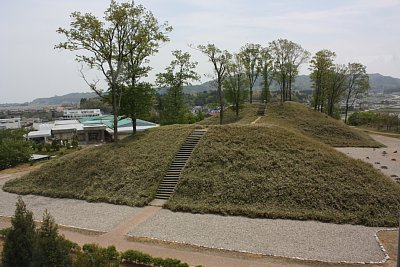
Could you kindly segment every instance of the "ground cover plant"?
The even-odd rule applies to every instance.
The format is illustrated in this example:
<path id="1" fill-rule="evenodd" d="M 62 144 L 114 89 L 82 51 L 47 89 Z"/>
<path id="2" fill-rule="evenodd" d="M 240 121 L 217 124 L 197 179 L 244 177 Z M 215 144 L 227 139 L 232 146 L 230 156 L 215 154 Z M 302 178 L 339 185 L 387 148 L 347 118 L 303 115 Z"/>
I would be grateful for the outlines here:
<path id="1" fill-rule="evenodd" d="M 302 104 L 293 102 L 286 102 L 282 105 L 277 103 L 268 103 L 266 111 L 266 116 L 262 117 L 257 123 L 262 123 L 273 124 L 297 130 L 301 133 L 329 145 L 337 147 L 378 147 L 383 146 L 364 133 L 349 127 L 342 122 L 332 118 L 320 112 L 316 112 Z"/>
<path id="2" fill-rule="evenodd" d="M 239 115 L 239 119 L 236 118 L 236 114 L 234 110 L 230 107 L 227 108 L 224 113 L 223 124 L 237 123 L 240 124 L 249 124 L 253 121 L 257 119 L 258 104 L 244 104 L 243 108 L 240 110 Z M 210 117 L 202 121 L 198 122 L 198 124 L 205 125 L 219 125 L 219 114 Z"/>
<path id="3" fill-rule="evenodd" d="M 175 193 L 166 206 L 175 211 L 183 211 L 255 217 L 296 219 L 303 220 L 307 219 L 329 222 L 358 224 L 372 226 L 398 226 L 398 211 L 400 207 L 400 186 L 368 164 L 348 157 L 328 146 L 284 127 L 260 125 L 237 125 L 210 126 L 206 134 L 200 142 L 183 172 Z"/>
<path id="4" fill-rule="evenodd" d="M 94 201 L 141 206 L 145 205 L 154 198 L 157 188 L 179 148 L 195 126 L 181 126 L 173 125 L 151 129 L 134 137 L 129 137 L 117 143 L 107 144 L 97 147 L 84 149 L 46 163 L 40 168 L 23 177 L 8 182 L 3 186 L 5 191 L 21 194 L 35 194 L 54 197 L 76 198 Z"/>

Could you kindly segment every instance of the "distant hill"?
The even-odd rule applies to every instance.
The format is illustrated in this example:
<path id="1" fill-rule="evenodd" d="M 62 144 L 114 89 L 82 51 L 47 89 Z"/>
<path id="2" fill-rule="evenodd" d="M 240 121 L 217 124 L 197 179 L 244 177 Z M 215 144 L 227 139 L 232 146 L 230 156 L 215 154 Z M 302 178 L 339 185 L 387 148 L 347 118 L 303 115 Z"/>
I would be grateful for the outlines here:
<path id="1" fill-rule="evenodd" d="M 79 103 L 81 98 L 93 98 L 98 96 L 95 93 L 90 92 L 86 93 L 72 93 L 60 96 L 56 96 L 47 98 L 37 98 L 30 103 L 33 105 L 52 105 L 71 104 L 75 104 Z M 400 92 L 400 79 L 389 76 L 386 76 L 376 73 L 372 74 L 369 74 L 371 89 L 371 91 L 376 92 L 383 91 L 387 93 L 396 92 Z M 184 93 L 191 94 L 197 93 L 205 91 L 214 91 L 217 89 L 212 86 L 212 81 L 209 81 L 199 85 L 190 85 L 184 87 Z M 300 75 L 296 77 L 294 85 L 294 89 L 299 91 L 312 90 L 312 84 L 309 75 Z M 258 79 L 254 87 L 254 90 L 257 91 L 261 90 L 261 79 Z M 277 83 L 273 82 L 271 86 L 271 91 L 277 91 L 279 88 Z M 160 94 L 164 94 L 166 90 L 165 88 L 159 90 Z"/>
<path id="2" fill-rule="evenodd" d="M 77 104 L 79 103 L 81 98 L 93 98 L 98 96 L 96 94 L 92 92 L 87 92 L 89 93 L 72 93 L 60 96 L 56 96 L 47 98 L 39 98 L 35 99 L 30 103 L 33 105 L 52 105 L 71 104 Z"/>

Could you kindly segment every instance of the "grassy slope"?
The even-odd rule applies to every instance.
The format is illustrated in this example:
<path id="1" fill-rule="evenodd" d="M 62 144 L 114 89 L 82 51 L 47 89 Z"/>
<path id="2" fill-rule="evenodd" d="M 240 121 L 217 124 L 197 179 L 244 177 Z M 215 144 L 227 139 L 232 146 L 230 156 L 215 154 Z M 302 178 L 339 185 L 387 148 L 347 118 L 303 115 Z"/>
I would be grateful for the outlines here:
<path id="1" fill-rule="evenodd" d="M 101 201 L 113 203 L 141 206 L 146 204 L 153 199 L 159 184 L 178 150 L 185 139 L 194 128 L 194 126 L 178 126 L 174 125 L 152 129 L 140 134 L 134 138 L 128 138 L 116 144 L 108 144 L 98 147 L 84 149 L 75 153 L 50 161 L 28 175 L 8 182 L 4 185 L 4 190 L 21 194 L 36 194 L 55 197 L 77 198 L 92 201 Z"/>
<path id="2" fill-rule="evenodd" d="M 362 132 L 347 126 L 342 122 L 331 118 L 322 113 L 316 112 L 309 108 L 299 103 L 291 102 L 286 102 L 282 105 L 273 103 L 267 105 L 266 115 L 259 120 L 258 123 L 262 123 L 273 124 L 296 130 L 305 135 L 314 138 L 319 141 L 335 147 L 379 147 L 382 145 L 375 141 L 366 134 Z"/>
<path id="3" fill-rule="evenodd" d="M 195 151 L 183 173 L 175 194 L 167 204 L 168 208 L 178 211 L 240 215 L 256 217 L 300 219 L 311 219 L 330 222 L 359 224 L 375 226 L 396 226 L 400 201 L 400 186 L 368 164 L 350 158 L 336 151 L 331 147 L 281 127 L 272 126 L 229 125 L 225 126 L 212 126 Z"/>
<path id="4" fill-rule="evenodd" d="M 257 119 L 257 117 L 258 105 L 256 104 L 250 105 L 252 104 L 245 104 L 242 110 L 240 110 L 239 115 L 239 119 L 236 118 L 236 114 L 235 113 L 231 108 L 226 109 L 224 115 L 224 124 L 236 123 L 239 124 L 249 124 L 253 121 Z M 205 125 L 219 125 L 219 114 L 217 114 L 204 120 L 198 123 L 198 124 Z"/>

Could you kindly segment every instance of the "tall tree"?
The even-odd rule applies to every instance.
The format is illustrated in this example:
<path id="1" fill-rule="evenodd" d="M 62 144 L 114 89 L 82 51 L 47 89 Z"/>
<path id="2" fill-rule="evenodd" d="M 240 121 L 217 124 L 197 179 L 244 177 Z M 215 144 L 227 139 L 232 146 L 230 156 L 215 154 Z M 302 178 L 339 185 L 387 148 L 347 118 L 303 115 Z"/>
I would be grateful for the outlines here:
<path id="1" fill-rule="evenodd" d="M 292 94 L 292 85 L 295 80 L 295 78 L 298 74 L 300 65 L 305 63 L 309 59 L 310 53 L 304 49 L 298 44 L 293 42 L 286 39 L 278 39 L 270 42 L 268 47 L 272 57 L 274 65 L 274 79 L 276 80 L 280 87 L 281 103 L 285 101 L 291 100 Z"/>
<path id="2" fill-rule="evenodd" d="M 157 84 L 162 87 L 167 87 L 166 100 L 164 104 L 164 109 L 161 115 L 163 124 L 186 123 L 185 118 L 187 116 L 188 110 L 184 102 L 183 91 L 184 85 L 188 85 L 192 81 L 200 80 L 200 76 L 196 73 L 195 69 L 197 65 L 197 62 L 192 62 L 190 54 L 186 52 L 184 53 L 180 50 L 174 50 L 172 53 L 175 58 L 165 70 L 165 72 L 157 74 Z"/>
<path id="3" fill-rule="evenodd" d="M 250 105 L 253 101 L 253 88 L 262 70 L 263 65 L 262 58 L 262 52 L 263 48 L 258 44 L 247 44 L 241 48 L 239 53 L 243 67 L 244 67 L 244 71 L 248 79 L 249 93 L 250 98 L 249 99 Z"/>
<path id="4" fill-rule="evenodd" d="M 166 23 L 160 25 L 151 12 L 146 10 L 143 6 L 132 3 L 123 3 L 119 4 L 114 0 L 112 0 L 110 6 L 105 12 L 104 20 L 99 19 L 90 13 L 83 14 L 74 11 L 71 15 L 72 21 L 70 25 L 70 29 L 59 28 L 57 32 L 65 36 L 67 41 L 56 45 L 56 48 L 74 51 L 82 50 L 83 54 L 75 56 L 77 61 L 87 65 L 89 68 L 101 71 L 106 80 L 108 87 L 105 91 L 98 87 L 99 79 L 89 83 L 82 70 L 81 72 L 82 76 L 91 89 L 100 96 L 110 101 L 113 109 L 114 121 L 114 140 L 118 141 L 118 116 L 121 102 L 123 95 L 123 86 L 120 85 L 125 81 L 121 75 L 127 64 L 133 74 L 137 71 L 142 75 L 148 69 L 139 67 L 145 62 L 146 58 L 156 52 L 159 44 L 168 40 L 165 34 L 173 29 Z M 129 60 L 132 58 L 136 59 L 136 65 L 129 66 Z M 138 69 L 131 67 L 136 66 Z"/>
<path id="5" fill-rule="evenodd" d="M 24 267 L 32 261 L 33 246 L 35 239 L 35 227 L 32 212 L 28 211 L 24 202 L 20 196 L 16 204 L 16 208 L 14 216 L 11 220 L 12 225 L 11 230 L 7 233 L 4 244 L 2 257 L 2 266 L 7 267 Z"/>
<path id="6" fill-rule="evenodd" d="M 138 82 L 133 85 L 129 85 L 123 88 L 123 92 L 124 96 L 121 102 L 121 109 L 120 113 L 128 117 L 132 120 L 132 135 L 136 135 L 137 127 L 136 120 L 141 117 L 149 115 L 154 103 L 154 90 L 151 85 L 151 84 L 143 82 Z"/>
<path id="7" fill-rule="evenodd" d="M 242 54 L 235 54 L 231 62 L 227 68 L 227 77 L 224 81 L 225 94 L 227 101 L 231 103 L 236 114 L 236 118 L 239 119 L 239 111 L 242 107 L 243 104 L 247 97 L 249 91 L 246 89 L 248 85 L 249 81 L 246 72 L 246 67 L 244 66 Z"/>
<path id="8" fill-rule="evenodd" d="M 223 125 L 224 106 L 224 102 L 223 89 L 222 85 L 227 75 L 226 71 L 232 56 L 228 51 L 219 49 L 213 44 L 206 45 L 200 45 L 196 48 L 201 51 L 204 55 L 208 57 L 208 60 L 212 63 L 213 67 L 213 71 L 214 73 L 213 78 L 215 81 L 218 94 L 220 109 L 220 124 Z"/>
<path id="9" fill-rule="evenodd" d="M 345 123 L 347 123 L 347 119 L 349 107 L 353 106 L 355 101 L 357 97 L 367 92 L 370 87 L 368 74 L 366 72 L 366 66 L 359 63 L 349 63 L 347 68 L 348 70 L 348 80 L 345 99 Z"/>
<path id="10" fill-rule="evenodd" d="M 334 117 L 334 111 L 335 105 L 340 102 L 345 92 L 347 83 L 347 67 L 344 65 L 336 64 L 334 69 L 330 70 L 328 76 L 328 83 L 326 87 L 326 91 L 325 93 L 327 104 L 327 108 L 326 112 L 329 116 Z"/>
<path id="11" fill-rule="evenodd" d="M 334 66 L 334 60 L 336 53 L 329 50 L 319 50 L 313 57 L 310 62 L 310 68 L 311 72 L 310 76 L 314 89 L 313 95 L 314 109 L 317 111 L 323 112 L 324 103 L 325 99 L 324 92 L 326 91 L 325 88 L 327 85 L 329 74 L 333 70 Z"/>
<path id="12" fill-rule="evenodd" d="M 261 81 L 262 87 L 262 100 L 266 102 L 265 103 L 269 102 L 271 97 L 270 88 L 271 84 L 273 80 L 273 63 L 272 58 L 268 49 L 269 48 L 263 48 L 261 52 L 261 56 L 262 62 L 261 71 L 262 83 Z"/>
<path id="13" fill-rule="evenodd" d="M 58 227 L 55 223 L 54 219 L 46 210 L 43 216 L 43 221 L 40 228 L 37 232 L 36 240 L 34 245 L 33 254 L 32 265 L 35 266 L 58 267 L 66 267 L 72 265 L 72 261 L 70 255 L 69 247 L 66 245 L 66 241 L 63 237 L 58 235 Z"/>

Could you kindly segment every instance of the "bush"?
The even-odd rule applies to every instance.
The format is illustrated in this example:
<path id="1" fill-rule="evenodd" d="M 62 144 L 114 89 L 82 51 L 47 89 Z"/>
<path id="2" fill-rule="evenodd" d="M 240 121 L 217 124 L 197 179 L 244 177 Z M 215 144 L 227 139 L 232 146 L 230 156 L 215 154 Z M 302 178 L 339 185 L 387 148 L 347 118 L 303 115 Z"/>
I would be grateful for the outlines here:
<path id="1" fill-rule="evenodd" d="M 152 257 L 149 255 L 148 254 L 137 251 L 131 250 L 127 250 L 121 254 L 121 260 L 122 260 L 129 263 L 146 264 L 151 264 L 152 262 Z"/>
<path id="2" fill-rule="evenodd" d="M 17 165 L 21 163 L 28 162 L 30 158 L 32 153 L 31 142 L 25 140 L 23 136 L 25 133 L 25 131 L 20 129 L 16 130 L 7 129 L 3 130 L 0 130 L 0 170 L 11 167 Z"/>
<path id="3" fill-rule="evenodd" d="M 34 245 L 33 250 L 32 262 L 33 266 L 60 267 L 71 266 L 72 262 L 69 254 L 71 247 L 69 242 L 65 242 L 64 238 L 58 235 L 58 228 L 54 221 L 54 219 L 46 210 L 43 216 L 43 222 L 39 230 L 37 231 Z"/>
<path id="4" fill-rule="evenodd" d="M 12 225 L 11 229 L 5 232 L 6 234 L 3 249 L 3 256 L 2 261 L 3 267 L 23 267 L 27 266 L 27 263 L 30 263 L 32 259 L 32 255 L 33 247 L 35 239 L 35 229 L 32 212 L 28 211 L 25 204 L 20 196 L 16 204 L 16 208 L 14 216 L 11 221 Z"/>

